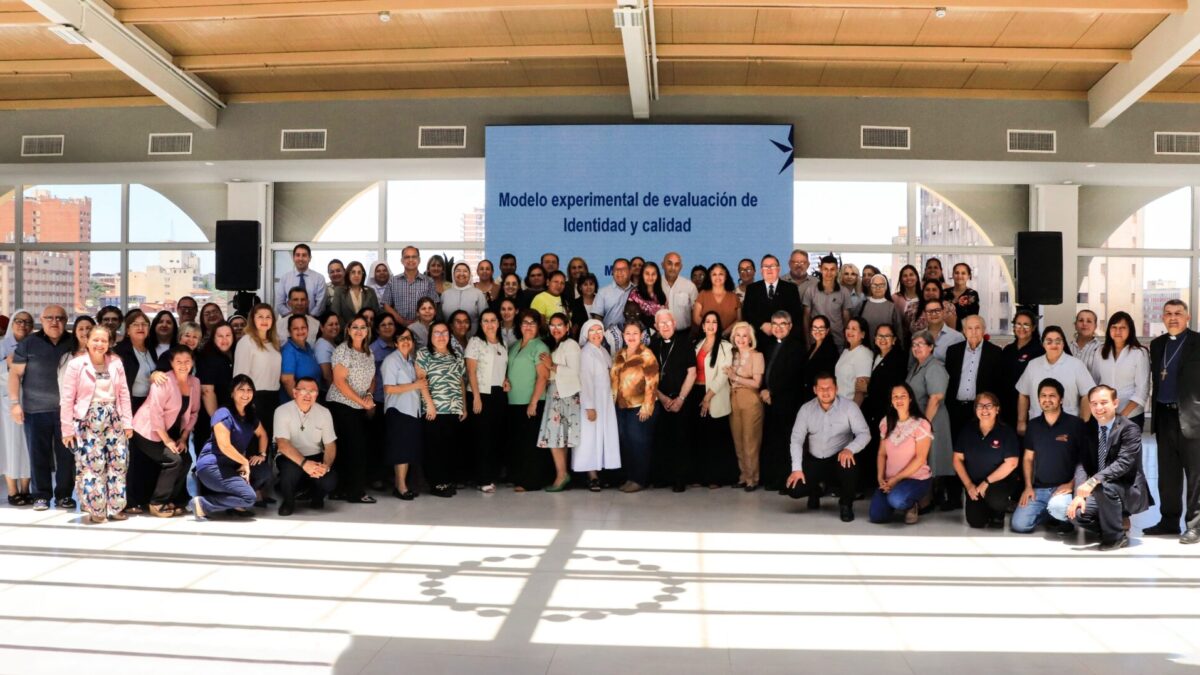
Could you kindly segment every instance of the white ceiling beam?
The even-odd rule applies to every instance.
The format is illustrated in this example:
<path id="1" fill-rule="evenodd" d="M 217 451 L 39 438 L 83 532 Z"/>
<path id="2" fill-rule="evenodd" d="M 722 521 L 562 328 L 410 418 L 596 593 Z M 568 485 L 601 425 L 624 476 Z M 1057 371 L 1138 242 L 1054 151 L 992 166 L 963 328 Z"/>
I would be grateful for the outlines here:
<path id="1" fill-rule="evenodd" d="M 1117 65 L 1092 87 L 1088 94 L 1090 126 L 1094 128 L 1104 128 L 1150 91 L 1173 71 L 1190 60 L 1200 49 L 1200 2 L 1193 2 L 1186 11 L 1169 16 L 1138 44 L 1133 48 L 1131 61 Z"/>
<path id="2" fill-rule="evenodd" d="M 651 64 L 648 28 L 645 7 L 640 0 L 617 0 L 618 8 L 614 10 L 614 21 L 621 35 L 626 64 L 633 117 L 637 119 L 646 119 L 650 117 L 651 81 Z"/>
<path id="3" fill-rule="evenodd" d="M 184 71 L 173 64 L 171 56 L 136 28 L 124 25 L 114 17 L 112 8 L 100 0 L 25 0 L 27 4 L 54 24 L 73 27 L 78 34 L 87 40 L 86 46 L 183 115 L 202 129 L 216 129 L 219 111 L 224 105 L 218 94 L 197 77 Z"/>

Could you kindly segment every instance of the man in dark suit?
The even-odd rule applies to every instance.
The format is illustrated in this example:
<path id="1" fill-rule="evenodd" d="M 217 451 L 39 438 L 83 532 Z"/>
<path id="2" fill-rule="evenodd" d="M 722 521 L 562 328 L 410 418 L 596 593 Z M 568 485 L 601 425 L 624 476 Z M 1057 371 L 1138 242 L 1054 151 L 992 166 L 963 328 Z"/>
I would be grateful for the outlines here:
<path id="1" fill-rule="evenodd" d="M 1086 529 L 1100 532 L 1101 540 L 1099 551 L 1117 550 L 1128 545 L 1128 516 L 1146 511 L 1152 501 L 1141 463 L 1141 428 L 1117 413 L 1118 403 L 1116 390 L 1106 385 L 1097 385 L 1087 395 L 1093 417 L 1086 423 L 1086 448 L 1081 459 L 1082 470 L 1089 477 L 1076 488 L 1074 497 L 1067 510 L 1067 517 Z"/>
<path id="2" fill-rule="evenodd" d="M 974 419 L 975 397 L 982 392 L 990 392 L 1000 396 L 1003 379 L 1002 348 L 984 340 L 985 328 L 982 318 L 978 316 L 969 316 L 962 321 L 962 328 L 965 341 L 951 345 L 946 354 L 945 367 L 950 377 L 947 395 L 952 434 L 957 441 L 961 429 Z"/>
<path id="3" fill-rule="evenodd" d="M 756 330 L 756 341 L 760 348 L 771 339 L 771 317 L 778 311 L 785 311 L 795 320 L 803 316 L 801 301 L 796 285 L 783 282 L 780 278 L 780 262 L 775 256 L 768 254 L 761 259 L 762 280 L 751 283 L 747 288 L 742 308 L 742 317 Z"/>
<path id="4" fill-rule="evenodd" d="M 791 471 L 790 436 L 803 396 L 803 372 L 807 357 L 803 336 L 793 331 L 793 317 L 785 311 L 777 311 L 771 318 L 770 325 L 772 336 L 758 346 L 764 353 L 766 364 L 760 396 L 765 405 L 765 415 L 760 467 L 762 482 L 765 488 L 786 494 L 784 487 L 787 478 Z"/>
<path id="5" fill-rule="evenodd" d="M 1157 444 L 1158 483 L 1161 518 L 1159 523 L 1143 531 L 1148 535 L 1179 535 L 1181 514 L 1185 517 L 1186 529 L 1180 537 L 1180 543 L 1191 544 L 1200 542 L 1200 333 L 1189 329 L 1191 317 L 1186 304 L 1180 300 L 1169 300 L 1164 304 L 1163 321 L 1167 332 L 1151 341 L 1151 380 L 1153 384 L 1152 412 Z"/>

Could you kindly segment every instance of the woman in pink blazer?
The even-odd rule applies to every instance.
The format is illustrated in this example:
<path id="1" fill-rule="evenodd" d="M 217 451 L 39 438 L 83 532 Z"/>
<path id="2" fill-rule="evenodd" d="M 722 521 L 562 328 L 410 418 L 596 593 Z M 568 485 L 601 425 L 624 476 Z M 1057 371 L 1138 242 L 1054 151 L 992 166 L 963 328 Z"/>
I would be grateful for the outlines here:
<path id="1" fill-rule="evenodd" d="M 159 470 L 149 504 L 149 512 L 156 517 L 170 517 L 184 514 L 188 497 L 186 489 L 186 473 L 192 462 L 187 450 L 189 436 L 195 425 L 201 400 L 199 379 L 192 375 L 193 357 L 191 349 L 185 345 L 175 344 L 166 352 L 171 368 L 167 378 L 151 386 L 149 396 L 133 418 L 132 447 L 145 455 Z M 129 482 L 155 480 L 150 476 L 140 476 L 136 470 L 130 474 Z M 131 508 L 145 506 L 141 504 L 130 504 Z"/>
<path id="2" fill-rule="evenodd" d="M 77 476 L 76 481 L 82 509 L 93 523 L 102 523 L 109 519 L 125 520 L 126 472 L 128 464 L 128 439 L 133 433 L 130 393 L 121 359 L 111 352 L 112 335 L 108 328 L 98 324 L 92 329 L 86 344 L 86 352 L 70 360 L 64 374 L 60 394 L 60 422 L 64 445 L 75 450 Z"/>

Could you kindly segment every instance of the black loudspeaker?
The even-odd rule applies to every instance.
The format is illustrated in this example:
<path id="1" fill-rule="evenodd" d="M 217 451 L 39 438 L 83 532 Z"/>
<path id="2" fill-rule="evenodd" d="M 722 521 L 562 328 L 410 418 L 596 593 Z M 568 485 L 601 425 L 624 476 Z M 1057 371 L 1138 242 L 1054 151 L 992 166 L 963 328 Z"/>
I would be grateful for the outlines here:
<path id="1" fill-rule="evenodd" d="M 216 257 L 215 273 L 217 290 L 239 291 L 258 289 L 260 284 L 260 246 L 261 226 L 258 221 L 228 220 L 216 222 Z"/>
<path id="2" fill-rule="evenodd" d="M 1015 258 L 1016 286 L 1016 299 L 1018 305 L 1058 305 L 1063 303 L 1063 286 L 1062 271 L 1063 251 L 1062 234 L 1057 232 L 1019 232 L 1016 236 Z"/>

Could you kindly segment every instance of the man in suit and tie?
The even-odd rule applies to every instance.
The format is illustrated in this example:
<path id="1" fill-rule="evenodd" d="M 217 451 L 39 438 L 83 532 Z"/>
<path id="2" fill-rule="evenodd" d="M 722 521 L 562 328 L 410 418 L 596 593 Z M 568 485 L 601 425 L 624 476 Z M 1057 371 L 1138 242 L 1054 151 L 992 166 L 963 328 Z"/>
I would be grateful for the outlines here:
<path id="1" fill-rule="evenodd" d="M 1180 535 L 1180 516 L 1185 518 L 1186 528 L 1180 538 L 1180 543 L 1193 544 L 1200 542 L 1200 334 L 1190 329 L 1190 311 L 1182 300 L 1172 299 L 1164 304 L 1163 317 L 1166 333 L 1154 339 L 1150 344 L 1153 424 L 1157 442 L 1158 486 L 1161 516 L 1160 523 L 1143 531 L 1147 535 Z"/>
<path id="2" fill-rule="evenodd" d="M 1116 412 L 1119 410 L 1116 390 L 1106 385 L 1098 385 L 1089 390 L 1088 399 L 1093 417 L 1085 423 L 1086 444 L 1081 461 L 1082 472 L 1089 477 L 1076 488 L 1074 497 L 1067 509 L 1068 518 L 1088 530 L 1100 532 L 1101 540 L 1098 551 L 1116 550 L 1128 545 L 1129 516 L 1145 511 L 1152 502 L 1141 461 L 1141 428 Z"/>
<path id="3" fill-rule="evenodd" d="M 974 419 L 975 396 L 983 391 L 1000 395 L 1003 381 L 1002 349 L 994 344 L 984 340 L 985 330 L 983 319 L 976 315 L 963 320 L 962 325 L 965 342 L 959 342 L 948 347 L 946 354 L 945 367 L 950 377 L 947 396 L 953 438 L 957 440 L 961 429 Z"/>
<path id="4" fill-rule="evenodd" d="M 790 454 L 790 437 L 792 428 L 803 397 L 803 370 L 807 361 L 806 344 L 802 336 L 793 330 L 793 318 L 788 312 L 780 310 L 772 315 L 770 323 L 772 336 L 766 344 L 760 343 L 766 362 L 760 398 L 766 406 L 760 468 L 764 488 L 786 494 L 784 484 L 791 471 Z"/>
<path id="5" fill-rule="evenodd" d="M 785 311 L 793 318 L 802 316 L 801 298 L 795 284 L 783 283 L 780 277 L 780 264 L 778 258 L 769 254 L 762 258 L 761 263 L 762 280 L 751 283 L 747 288 L 742 309 L 742 317 L 756 329 L 756 343 L 760 348 L 771 339 L 771 318 L 777 311 Z"/>

